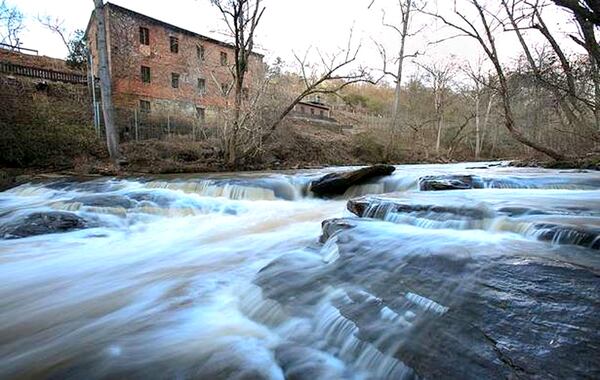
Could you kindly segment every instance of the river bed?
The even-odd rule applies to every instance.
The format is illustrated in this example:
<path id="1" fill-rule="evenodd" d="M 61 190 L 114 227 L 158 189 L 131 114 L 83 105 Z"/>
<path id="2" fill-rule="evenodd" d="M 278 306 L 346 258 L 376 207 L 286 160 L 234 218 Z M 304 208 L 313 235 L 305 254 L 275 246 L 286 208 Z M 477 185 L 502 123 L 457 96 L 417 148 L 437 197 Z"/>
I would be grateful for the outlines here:
<path id="1" fill-rule="evenodd" d="M 119 179 L 65 180 L 28 184 L 0 193 L 0 330 L 0 378 L 104 379 L 109 378 L 245 379 L 522 378 L 595 378 L 600 374 L 600 172 L 507 167 L 504 163 L 465 163 L 461 164 L 399 166 L 391 176 L 351 189 L 336 199 L 316 199 L 308 190 L 309 182 L 336 168 L 288 173 L 265 173 Z M 476 179 L 477 189 L 420 192 L 420 179 L 434 175 L 469 175 Z M 47 215 L 72 216 L 67 232 L 47 233 L 32 225 Z M 365 204 L 360 218 L 346 209 L 348 200 L 361 198 Z"/>

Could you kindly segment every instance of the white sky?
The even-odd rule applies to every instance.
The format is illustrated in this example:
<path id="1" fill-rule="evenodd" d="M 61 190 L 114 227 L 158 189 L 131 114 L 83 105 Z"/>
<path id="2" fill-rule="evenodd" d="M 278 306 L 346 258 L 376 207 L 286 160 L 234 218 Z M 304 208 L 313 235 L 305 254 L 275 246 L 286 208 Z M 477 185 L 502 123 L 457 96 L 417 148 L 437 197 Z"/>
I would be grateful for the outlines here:
<path id="1" fill-rule="evenodd" d="M 371 0 L 263 0 L 266 10 L 256 38 L 261 52 L 265 53 L 267 62 L 271 62 L 279 56 L 289 63 L 293 63 L 293 51 L 301 55 L 310 47 L 316 48 L 325 53 L 332 53 L 347 46 L 350 28 L 354 29 L 353 38 L 355 45 L 361 44 L 360 63 L 373 68 L 381 68 L 381 60 L 372 39 L 386 46 L 390 55 L 397 50 L 398 40 L 396 33 L 381 25 L 382 9 L 386 11 L 386 21 L 390 22 L 399 18 L 397 0 L 376 0 L 373 8 L 367 9 Z M 93 6 L 92 0 L 7 0 L 8 4 L 18 6 L 27 18 L 26 29 L 21 38 L 22 46 L 39 50 L 40 54 L 61 58 L 65 58 L 66 50 L 59 37 L 44 29 L 36 20 L 37 15 L 47 15 L 64 19 L 67 30 L 85 29 Z M 226 39 L 224 25 L 218 13 L 208 0 L 113 0 L 114 3 L 195 32 L 220 39 Z M 453 59 L 475 61 L 482 53 L 474 42 L 464 38 L 454 39 L 437 45 L 428 45 L 428 42 L 438 40 L 449 35 L 450 31 L 428 16 L 420 15 L 414 19 L 414 29 L 425 26 L 421 34 L 412 38 L 406 53 L 426 49 L 426 54 L 417 59 L 423 63 L 439 60 Z M 566 13 L 549 9 L 544 14 L 548 23 L 556 32 L 557 37 L 573 50 L 575 45 L 564 35 L 573 28 Z M 506 60 L 515 58 L 521 51 L 512 33 L 499 33 L 498 41 L 500 53 Z M 448 10 L 455 0 L 429 0 L 430 9 Z M 407 64 L 408 75 L 415 72 L 417 65 Z M 532 42 L 541 41 L 536 36 L 532 35 Z M 498 0 L 490 0 L 491 3 L 498 4 Z"/>

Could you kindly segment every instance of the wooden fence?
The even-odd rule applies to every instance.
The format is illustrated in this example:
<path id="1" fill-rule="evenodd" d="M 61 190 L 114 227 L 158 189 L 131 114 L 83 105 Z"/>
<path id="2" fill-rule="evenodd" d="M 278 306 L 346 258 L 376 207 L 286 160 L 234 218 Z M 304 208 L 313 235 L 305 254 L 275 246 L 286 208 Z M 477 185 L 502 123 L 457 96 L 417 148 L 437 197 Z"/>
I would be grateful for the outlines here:
<path id="1" fill-rule="evenodd" d="M 87 84 L 88 80 L 87 76 L 83 74 L 78 74 L 51 70 L 19 65 L 8 62 L 0 62 L 0 73 L 10 74 L 30 77 L 63 82 L 79 84 Z"/>

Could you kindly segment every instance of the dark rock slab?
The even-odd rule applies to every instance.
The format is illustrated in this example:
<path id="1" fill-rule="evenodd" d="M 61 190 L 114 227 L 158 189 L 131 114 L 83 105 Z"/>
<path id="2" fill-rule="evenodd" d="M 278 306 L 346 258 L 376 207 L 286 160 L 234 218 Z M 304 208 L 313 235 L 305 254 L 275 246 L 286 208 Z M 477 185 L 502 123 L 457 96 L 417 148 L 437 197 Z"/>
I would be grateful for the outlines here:
<path id="1" fill-rule="evenodd" d="M 13 222 L 7 225 L 0 227 L 0 236 L 5 239 L 14 239 L 53 233 L 67 232 L 86 228 L 89 226 L 86 220 L 73 213 L 55 211 L 57 212 L 41 212 L 30 214 L 19 221 Z"/>
<path id="2" fill-rule="evenodd" d="M 427 176 L 419 178 L 419 187 L 421 191 L 459 190 L 478 188 L 482 188 L 483 186 L 481 182 L 478 178 L 471 175 L 441 175 L 439 176 Z"/>
<path id="3" fill-rule="evenodd" d="M 375 165 L 348 172 L 334 173 L 330 173 L 319 179 L 314 181 L 310 185 L 310 189 L 315 195 L 323 197 L 330 197 L 344 194 L 351 186 L 363 184 L 375 178 L 389 175 L 395 171 L 395 167 L 391 165 Z"/>
<path id="4" fill-rule="evenodd" d="M 480 219 L 491 216 L 489 211 L 480 207 L 452 206 L 424 203 L 412 203 L 398 199 L 374 196 L 365 196 L 358 198 L 352 199 L 347 202 L 347 209 L 357 216 L 384 219 L 386 213 L 392 212 L 399 213 L 414 213 L 426 215 L 435 214 L 446 214 L 476 219 Z"/>
<path id="5" fill-rule="evenodd" d="M 569 244 L 583 246 L 591 249 L 600 250 L 600 228 L 565 225 L 553 223 L 536 223 L 534 227 L 536 231 L 536 236 L 539 240 L 548 241 L 560 244 Z"/>
<path id="6" fill-rule="evenodd" d="M 421 234 L 395 227 L 390 223 L 356 219 L 335 219 L 326 224 L 328 229 L 336 229 L 338 258 L 331 263 L 307 262 L 291 256 L 278 258 L 260 272 L 254 282 L 262 288 L 263 296 L 278 303 L 292 316 L 313 317 L 317 328 L 324 318 L 334 318 L 335 314 L 321 315 L 323 308 L 312 308 L 331 295 L 331 289 L 343 295 L 332 298 L 331 303 L 338 314 L 327 329 L 328 336 L 322 336 L 327 351 L 349 355 L 341 349 L 352 336 L 360 341 L 352 358 L 345 357 L 344 362 L 359 363 L 362 354 L 371 348 L 383 354 L 374 365 L 385 360 L 396 359 L 415 372 L 405 372 L 411 377 L 426 378 L 497 379 L 600 378 L 600 362 L 597 357 L 600 346 L 600 268 L 582 266 L 569 261 L 570 252 L 554 251 L 551 257 L 540 254 L 545 248 L 537 242 L 521 242 L 517 245 L 500 245 L 475 239 L 471 245 L 463 240 L 434 239 L 430 232 Z"/>

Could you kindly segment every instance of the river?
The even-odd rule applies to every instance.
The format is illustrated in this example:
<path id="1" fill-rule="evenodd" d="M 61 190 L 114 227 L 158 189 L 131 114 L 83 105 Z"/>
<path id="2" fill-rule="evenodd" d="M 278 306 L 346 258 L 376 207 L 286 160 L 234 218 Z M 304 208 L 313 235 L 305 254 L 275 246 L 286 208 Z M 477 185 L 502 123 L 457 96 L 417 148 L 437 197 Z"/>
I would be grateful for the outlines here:
<path id="1" fill-rule="evenodd" d="M 318 200 L 306 190 L 311 181 L 336 168 L 288 173 L 255 173 L 148 178 L 76 180 L 65 179 L 28 184 L 0 193 L 0 275 L 0 378 L 104 379 L 108 378 L 239 379 L 521 378 L 591 378 L 600 376 L 600 172 L 508 167 L 502 163 L 466 163 L 460 164 L 398 166 L 394 174 L 369 184 L 352 188 L 342 197 Z M 419 191 L 419 180 L 427 175 L 472 175 L 479 188 L 447 191 Z M 35 226 L 41 215 L 73 215 L 70 231 L 46 234 Z M 361 219 L 346 209 L 348 200 L 366 195 Z M 328 221 L 321 241 L 322 221 Z"/>

